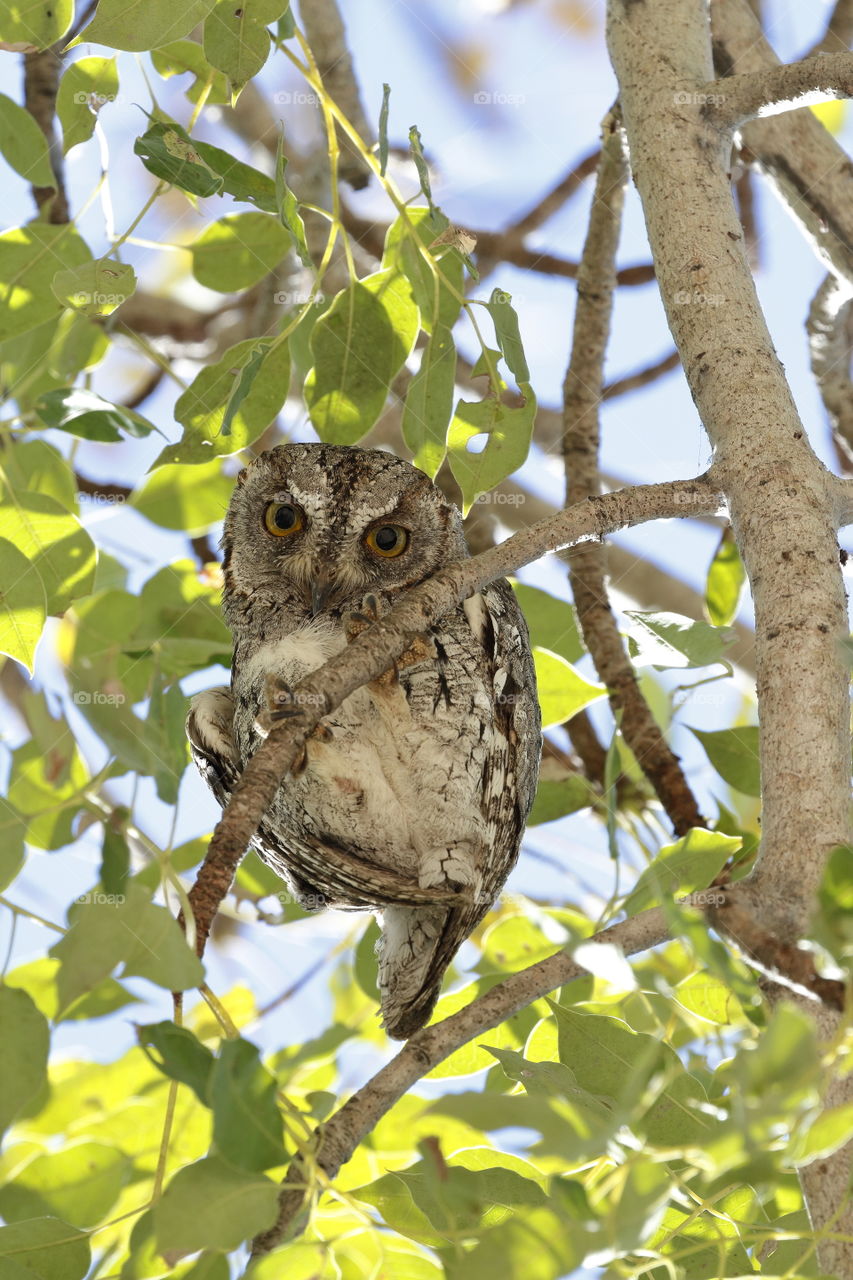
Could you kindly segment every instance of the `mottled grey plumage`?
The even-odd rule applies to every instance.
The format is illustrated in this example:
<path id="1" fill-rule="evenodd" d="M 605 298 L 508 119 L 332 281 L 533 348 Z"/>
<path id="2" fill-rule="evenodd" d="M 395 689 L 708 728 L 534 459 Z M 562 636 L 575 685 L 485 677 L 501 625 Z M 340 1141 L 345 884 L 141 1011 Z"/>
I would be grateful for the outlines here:
<path id="1" fill-rule="evenodd" d="M 383 1018 L 389 1034 L 403 1039 L 427 1022 L 444 972 L 459 946 L 487 912 L 514 864 L 536 785 L 540 748 L 540 721 L 526 625 L 508 584 L 501 579 L 438 621 L 385 676 L 354 693 L 322 723 L 332 734 L 308 741 L 303 769 L 285 778 L 253 842 L 261 855 L 288 883 L 308 910 L 327 905 L 380 911 L 382 919 L 379 980 Z M 224 525 L 224 610 L 235 641 L 231 685 L 193 698 L 187 729 L 196 762 L 221 805 L 264 734 L 255 721 L 265 709 L 267 678 L 274 675 L 293 685 L 343 648 L 357 630 L 392 606 L 399 593 L 466 553 L 459 512 L 420 471 L 387 452 L 321 445 L 286 445 L 263 454 L 240 474 Z M 383 554 L 376 545 L 393 541 L 388 528 L 400 530 L 401 554 Z M 282 533 L 277 522 L 299 526 Z"/>

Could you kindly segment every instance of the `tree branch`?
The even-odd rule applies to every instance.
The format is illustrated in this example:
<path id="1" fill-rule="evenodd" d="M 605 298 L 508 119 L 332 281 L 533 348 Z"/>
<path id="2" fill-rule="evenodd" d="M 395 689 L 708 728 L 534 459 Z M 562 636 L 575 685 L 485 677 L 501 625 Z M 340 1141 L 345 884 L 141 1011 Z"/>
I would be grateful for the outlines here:
<path id="1" fill-rule="evenodd" d="M 699 98 L 704 100 L 707 117 L 723 128 L 735 128 L 752 118 L 770 116 L 808 105 L 853 96 L 853 56 L 848 52 L 817 55 L 794 63 L 767 67 L 764 71 L 733 75 L 706 83 L 699 92 Z"/>
<path id="2" fill-rule="evenodd" d="M 853 331 L 850 326 L 853 315 L 853 285 L 828 274 L 812 302 L 807 322 L 812 369 L 829 419 L 839 457 L 847 474 L 853 473 L 853 382 L 851 378 L 851 358 L 853 354 Z"/>
<path id="3" fill-rule="evenodd" d="M 828 269 L 853 281 L 853 200 L 850 196 L 850 159 L 811 111 L 801 111 L 749 122 L 741 132 L 741 158 L 763 171 L 802 226 L 804 233 Z M 714 0 L 711 11 L 715 68 L 718 76 L 763 72 L 780 64 L 749 7 L 740 0 Z"/>
<path id="4" fill-rule="evenodd" d="M 710 122 L 700 100 L 712 63 L 706 12 L 688 0 L 658 5 L 609 0 L 608 41 L 619 85 L 632 162 L 669 323 L 699 412 L 714 447 L 736 538 L 751 583 L 756 619 L 756 655 L 762 797 L 762 856 L 749 882 L 754 901 L 760 905 L 760 928 L 779 947 L 796 946 L 806 929 L 828 852 L 848 840 L 850 767 L 848 677 L 838 641 L 847 634 L 847 610 L 837 551 L 839 484 L 813 453 L 771 341 L 745 255 L 728 172 L 733 139 Z M 825 1180 L 833 1190 L 809 1204 L 817 1232 L 833 1223 L 833 1240 L 820 1240 L 821 1269 L 850 1275 L 853 1262 L 853 1212 L 846 1201 L 850 1172 L 850 1147 L 829 1157 Z M 839 150 L 839 174 L 811 170 L 829 202 L 823 213 L 835 230 L 820 243 L 834 270 L 849 269 L 853 237 L 838 234 L 838 218 L 850 217 L 849 161 Z M 718 0 L 711 8 L 717 28 L 733 46 L 718 46 L 718 55 L 733 64 L 735 47 L 747 72 L 769 55 L 750 12 L 733 0 Z M 788 154 L 781 150 L 774 168 L 789 171 L 788 186 L 798 193 L 806 222 L 822 198 L 796 185 L 814 157 L 794 150 L 795 182 Z M 717 298 L 726 311 L 711 322 L 705 307 L 677 304 L 697 291 Z M 805 116 L 825 134 L 810 111 L 784 118 L 786 146 Z M 671 198 L 678 188 L 690 191 L 689 207 Z M 750 25 L 752 46 L 732 39 Z M 673 95 L 688 96 L 673 114 Z M 745 132 L 775 123 L 762 121 L 746 127 Z M 847 205 L 837 197 L 846 184 Z"/>
<path id="5" fill-rule="evenodd" d="M 373 138 L 374 131 L 365 115 L 341 16 L 335 0 L 312 0 L 299 8 L 307 40 L 316 61 L 322 82 L 329 95 L 363 139 L 367 142 Z M 341 149 L 340 177 L 355 189 L 361 189 L 368 184 L 373 171 L 345 134 L 338 129 L 338 136 Z"/>
<path id="6" fill-rule="evenodd" d="M 235 870 L 285 774 L 290 770 L 302 743 L 314 727 L 353 692 L 388 669 L 416 636 L 425 632 L 434 621 L 492 581 L 556 549 L 562 549 L 627 526 L 652 520 L 688 516 L 717 510 L 720 497 L 711 473 L 690 480 L 635 487 L 589 499 L 517 534 L 499 546 L 470 559 L 446 566 L 431 578 L 405 593 L 400 602 L 384 617 L 365 630 L 340 655 L 306 677 L 295 689 L 294 704 L 299 710 L 287 723 L 275 727 L 247 764 L 214 833 L 205 860 L 189 896 L 195 922 L 198 953 L 202 954 L 216 911 L 231 886 Z"/>
<path id="7" fill-rule="evenodd" d="M 24 75 L 25 107 L 35 120 L 45 137 L 56 187 L 32 187 L 32 195 L 39 210 L 48 205 L 48 221 L 55 225 L 68 223 L 70 216 L 64 181 L 63 153 L 54 128 L 57 92 L 62 69 L 62 57 L 58 45 L 41 51 L 23 55 Z"/>
<path id="8" fill-rule="evenodd" d="M 399 1053 L 317 1130 L 317 1163 L 327 1178 L 333 1178 L 382 1116 L 421 1078 L 460 1047 L 566 983 L 587 974 L 565 949 L 509 977 L 444 1021 L 425 1028 L 413 1035 Z M 619 946 L 627 957 L 664 942 L 668 934 L 664 911 L 654 908 L 603 930 L 589 941 Z M 272 1227 L 254 1239 L 252 1257 L 267 1255 L 281 1241 L 307 1199 L 306 1170 L 301 1160 L 294 1158 L 280 1192 L 278 1218 Z"/>
<path id="9" fill-rule="evenodd" d="M 610 331 L 615 281 L 615 264 L 628 171 L 620 116 L 611 115 L 605 120 L 599 170 L 579 272 L 572 350 L 564 385 L 563 445 L 567 505 L 576 504 L 601 492 L 598 464 L 600 441 L 599 409 L 603 396 L 603 367 Z M 601 681 L 607 686 L 611 707 L 626 741 L 655 790 L 678 835 L 705 823 L 676 756 L 668 745 L 643 696 L 607 596 L 605 548 L 589 544 L 577 548 L 568 557 L 571 587 L 583 635 Z"/>

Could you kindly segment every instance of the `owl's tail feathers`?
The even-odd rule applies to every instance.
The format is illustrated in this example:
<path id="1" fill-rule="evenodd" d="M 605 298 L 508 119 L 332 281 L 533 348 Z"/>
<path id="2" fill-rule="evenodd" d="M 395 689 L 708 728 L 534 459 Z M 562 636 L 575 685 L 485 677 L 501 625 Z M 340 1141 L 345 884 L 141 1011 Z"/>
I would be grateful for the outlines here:
<path id="1" fill-rule="evenodd" d="M 462 912 L 459 908 L 395 907 L 387 907 L 382 914 L 383 937 L 380 944 L 378 981 L 383 1023 L 387 1034 L 394 1039 L 407 1039 L 426 1024 L 435 1006 L 444 974 L 461 940 L 457 922 Z"/>

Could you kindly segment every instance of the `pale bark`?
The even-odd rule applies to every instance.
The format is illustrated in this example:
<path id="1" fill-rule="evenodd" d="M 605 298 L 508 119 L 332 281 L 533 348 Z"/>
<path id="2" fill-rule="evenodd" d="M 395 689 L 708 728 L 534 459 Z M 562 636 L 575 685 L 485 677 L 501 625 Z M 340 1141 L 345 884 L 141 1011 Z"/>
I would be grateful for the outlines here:
<path id="1" fill-rule="evenodd" d="M 847 633 L 846 605 L 837 550 L 838 486 L 811 449 L 771 341 L 750 274 L 730 188 L 731 135 L 710 120 L 700 98 L 711 72 L 711 44 L 706 15 L 690 0 L 659 0 L 655 3 L 610 0 L 608 41 L 619 84 L 634 176 L 641 197 L 658 279 L 669 322 L 696 404 L 712 443 L 739 547 L 750 578 L 756 614 L 756 656 L 763 808 L 761 860 L 749 889 L 761 932 L 783 947 L 795 945 L 805 932 L 828 851 L 847 839 L 850 771 L 848 680 L 838 641 Z M 826 1205 L 842 1206 L 849 1178 L 849 1149 L 826 1162 L 833 1192 L 809 1205 L 816 1229 L 827 1228 Z M 823 1241 L 820 1254 L 823 1269 L 853 1273 L 853 1244 Z M 849 1234 L 853 1222 L 848 1209 L 835 1225 Z M 689 201 L 673 200 L 675 190 L 689 192 Z M 734 0 L 721 0 L 719 8 L 729 14 Z"/>

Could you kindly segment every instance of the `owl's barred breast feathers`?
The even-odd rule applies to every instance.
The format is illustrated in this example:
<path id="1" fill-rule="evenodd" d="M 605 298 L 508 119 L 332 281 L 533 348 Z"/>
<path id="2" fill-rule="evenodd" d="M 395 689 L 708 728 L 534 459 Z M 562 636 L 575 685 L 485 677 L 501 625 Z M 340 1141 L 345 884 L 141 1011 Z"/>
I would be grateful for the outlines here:
<path id="1" fill-rule="evenodd" d="M 508 584 L 501 579 L 436 622 L 386 674 L 353 694 L 323 722 L 323 737 L 308 739 L 302 768 L 285 778 L 252 843 L 308 909 L 331 906 L 382 912 L 379 982 L 383 1020 L 389 1035 L 404 1039 L 429 1020 L 447 964 L 493 903 L 515 862 L 538 778 L 540 720 L 526 624 Z M 459 512 L 421 471 L 386 452 L 327 445 L 283 445 L 257 457 L 240 476 L 225 519 L 224 612 L 234 638 L 231 686 L 194 697 L 187 727 L 195 760 L 220 804 L 226 803 L 235 780 L 263 737 L 257 722 L 270 675 L 292 686 L 330 659 L 402 593 L 444 565 L 467 555 Z"/>

